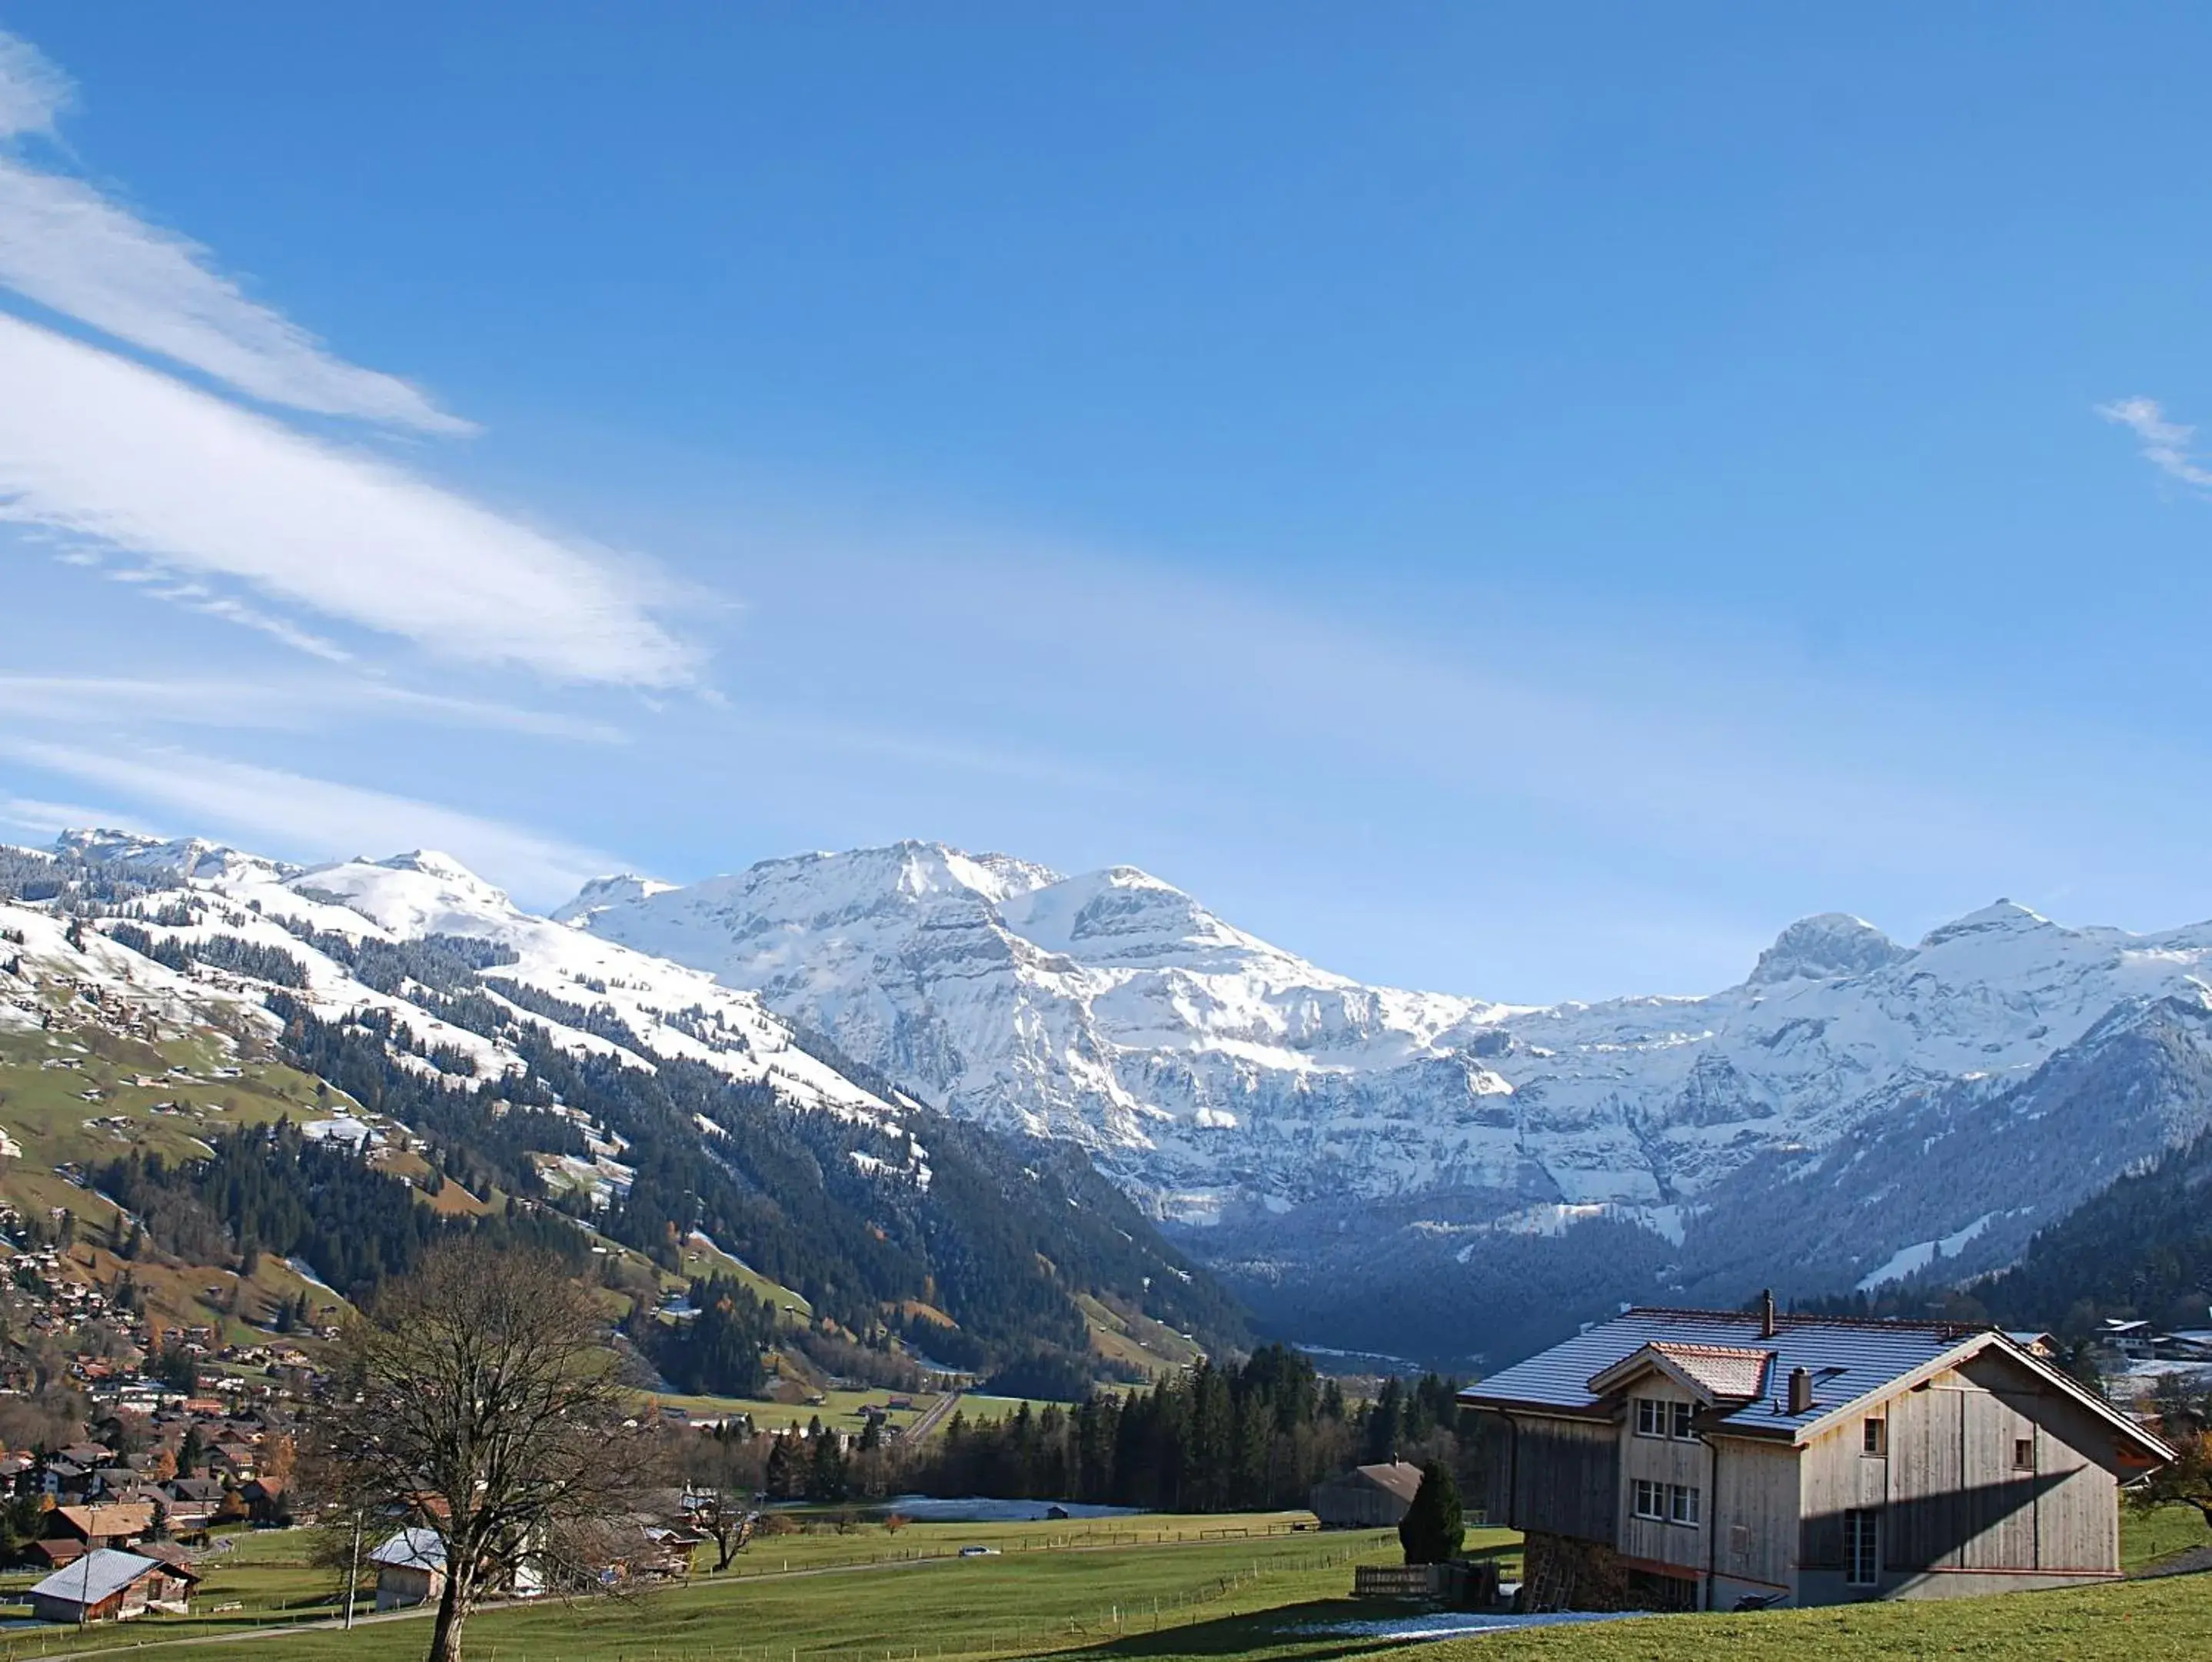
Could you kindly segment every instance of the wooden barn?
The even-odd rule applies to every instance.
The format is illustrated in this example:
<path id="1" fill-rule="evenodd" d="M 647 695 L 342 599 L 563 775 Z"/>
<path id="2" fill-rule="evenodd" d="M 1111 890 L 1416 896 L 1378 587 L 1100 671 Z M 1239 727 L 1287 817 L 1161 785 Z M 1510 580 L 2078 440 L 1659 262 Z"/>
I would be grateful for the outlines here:
<path id="1" fill-rule="evenodd" d="M 1800 1605 L 2067 1586 L 2118 1579 L 2119 1485 L 2175 1458 L 2164 1443 L 2002 1332 L 1958 1325 L 1778 1317 L 1770 1301 L 1762 1313 L 1638 1309 L 1591 1329 L 1462 1393 L 1490 1434 L 1490 1519 L 1528 1533 L 1527 1598 L 1535 1608 L 1729 1609 L 1747 1601 Z"/>
<path id="2" fill-rule="evenodd" d="M 1310 1507 L 1324 1527 L 1395 1527 L 1404 1517 L 1418 1491 L 1421 1479 L 1421 1467 L 1401 1461 L 1363 1465 L 1316 1484 L 1310 1493 Z"/>
<path id="3" fill-rule="evenodd" d="M 377 1569 L 375 1609 L 384 1611 L 434 1601 L 442 1597 L 446 1575 L 446 1546 L 435 1531 L 426 1527 L 409 1527 L 398 1532 L 370 1550 L 368 1560 Z"/>
<path id="4" fill-rule="evenodd" d="M 188 1564 L 103 1547 L 94 1550 L 35 1584 L 27 1594 L 33 1615 L 40 1621 L 72 1623 L 134 1619 L 153 1611 L 187 1615 L 190 1597 L 200 1577 Z"/>

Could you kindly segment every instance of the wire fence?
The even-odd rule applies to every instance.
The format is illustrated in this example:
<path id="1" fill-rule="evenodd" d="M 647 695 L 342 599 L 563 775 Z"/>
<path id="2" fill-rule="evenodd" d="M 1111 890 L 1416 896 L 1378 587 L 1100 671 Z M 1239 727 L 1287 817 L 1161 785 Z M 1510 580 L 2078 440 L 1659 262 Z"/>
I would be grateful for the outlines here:
<path id="1" fill-rule="evenodd" d="M 1196 1519 L 1149 1529 L 1105 1528 L 1006 1539 L 993 1553 L 1006 1556 L 1125 1547 L 1193 1545 L 1308 1535 L 1316 1544 L 1305 1553 L 1280 1551 L 1178 1593 L 1115 1600 L 1080 1614 L 1048 1618 L 976 1618 L 980 1643 L 963 1645 L 806 1645 L 788 1642 L 647 1644 L 617 1651 L 613 1662 L 975 1662 L 1077 1648 L 1273 1607 L 1264 1598 L 1241 1610 L 1239 1595 L 1268 1582 L 1346 1567 L 1395 1546 L 1395 1536 L 1383 1531 L 1337 1536 L 1334 1544 L 1314 1526 L 1283 1520 L 1212 1526 Z M 84 1630 L 60 1624 L 0 1636 L 0 1662 L 33 1662 L 74 1654 L 122 1655 L 137 1649 L 240 1639 L 288 1627 L 325 1634 L 335 1629 L 340 1607 L 330 1594 L 225 1600 L 223 1611 L 125 1631 L 106 1622 Z M 770 1564 L 766 1556 L 722 1574 L 665 1584 L 667 1587 L 729 1586 L 773 1577 L 801 1577 L 959 1558 L 959 1546 L 916 1546 L 808 1562 Z M 489 1633 L 471 1639 L 471 1652 L 496 1662 L 502 1647 L 514 1659 L 530 1654 L 523 1646 L 500 1647 Z M 356 1605 L 361 1617 L 375 1619 L 374 1593 L 364 1592 Z M 273 1560 L 255 1568 L 275 1568 L 289 1561 Z M 487 1610 L 519 1606 L 505 1600 Z"/>

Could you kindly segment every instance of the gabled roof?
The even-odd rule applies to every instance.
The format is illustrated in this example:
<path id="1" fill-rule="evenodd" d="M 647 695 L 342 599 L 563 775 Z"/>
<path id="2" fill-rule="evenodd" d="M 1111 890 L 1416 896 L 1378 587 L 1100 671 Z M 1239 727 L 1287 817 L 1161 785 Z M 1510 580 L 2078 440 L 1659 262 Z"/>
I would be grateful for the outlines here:
<path id="1" fill-rule="evenodd" d="M 2172 1460 L 2173 1451 L 2076 1382 L 1993 1329 L 1948 1323 L 1785 1317 L 1766 1336 L 1760 1314 L 1637 1308 L 1464 1390 L 1459 1400 L 1468 1406 L 1610 1421 L 1616 1409 L 1611 1397 L 1641 1370 L 1621 1366 L 1641 1356 L 1689 1376 L 1688 1356 L 1758 1352 L 1770 1356 L 1759 1392 L 1716 1416 L 1715 1430 L 1805 1441 L 1838 1419 L 1992 1348 L 2075 1400 L 2154 1465 Z M 1801 1367 L 1811 1377 L 1813 1405 L 1802 1414 L 1790 1414 L 1786 1380 Z M 1716 1376 L 1731 1365 L 1709 1359 L 1706 1366 Z"/>
<path id="2" fill-rule="evenodd" d="M 1765 1349 L 1654 1340 L 1601 1371 L 1587 1381 L 1590 1389 L 1601 1396 L 1611 1394 L 1647 1371 L 1655 1370 L 1672 1379 L 1707 1404 L 1747 1401 L 1760 1395 L 1774 1352 Z"/>
<path id="3" fill-rule="evenodd" d="M 167 1568 L 159 1561 L 113 1549 L 100 1549 L 56 1571 L 33 1586 L 32 1593 L 93 1606 L 149 1574 Z"/>
<path id="4" fill-rule="evenodd" d="M 143 1534 L 152 1527 L 153 1508 L 151 1502 L 133 1501 L 107 1504 L 75 1505 L 55 1507 L 52 1515 L 81 1537 L 87 1538 Z"/>
<path id="5" fill-rule="evenodd" d="M 1328 1482 L 1340 1485 L 1361 1480 L 1410 1503 L 1418 1492 L 1422 1478 L 1422 1467 L 1409 1462 L 1397 1461 L 1359 1465 Z"/>
<path id="6" fill-rule="evenodd" d="M 369 1555 L 370 1562 L 388 1568 L 403 1568 L 436 1571 L 444 1569 L 446 1562 L 446 1547 L 435 1530 L 422 1526 L 413 1526 L 399 1531 L 376 1547 Z"/>

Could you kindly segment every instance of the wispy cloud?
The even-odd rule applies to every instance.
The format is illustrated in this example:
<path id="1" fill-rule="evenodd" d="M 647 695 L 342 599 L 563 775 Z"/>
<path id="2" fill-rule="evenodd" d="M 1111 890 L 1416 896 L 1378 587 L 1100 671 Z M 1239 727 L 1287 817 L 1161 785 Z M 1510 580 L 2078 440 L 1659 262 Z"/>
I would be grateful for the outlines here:
<path id="1" fill-rule="evenodd" d="M 0 31 L 0 139 L 21 134 L 51 131 L 57 115 L 70 104 L 73 90 L 66 76 L 27 42 Z"/>
<path id="2" fill-rule="evenodd" d="M 250 297 L 213 268 L 210 252 L 179 235 L 150 224 L 96 189 L 76 179 L 32 167 L 19 155 L 0 155 L 0 284 L 111 336 L 211 376 L 256 398 L 307 411 L 440 433 L 471 432 L 471 425 L 436 408 L 420 391 L 396 377 L 346 362 L 288 318 Z M 50 132 L 70 92 L 65 77 L 25 41 L 0 33 L 0 138 Z"/>
<path id="3" fill-rule="evenodd" d="M 112 809 L 11 796 L 0 796 L 0 824 L 49 839 L 68 829 L 91 827 L 149 834 L 151 828 L 134 816 Z"/>
<path id="4" fill-rule="evenodd" d="M 2169 476 L 2195 487 L 2212 489 L 2212 470 L 2198 463 L 2189 454 L 2196 428 L 2170 421 L 2158 400 L 2136 395 L 2097 406 L 2096 413 L 2106 420 L 2128 428 L 2138 439 L 2143 457 Z"/>
<path id="5" fill-rule="evenodd" d="M 361 676 L 285 676 L 264 680 L 21 674 L 0 676 L 0 715 L 59 727 L 163 725 L 295 731 L 319 730 L 335 718 L 384 715 L 400 720 L 446 726 L 517 732 L 597 743 L 622 743 L 628 736 L 609 723 L 486 701 L 434 694 Z"/>
<path id="6" fill-rule="evenodd" d="M 79 780 L 180 816 L 196 835 L 216 832 L 238 837 L 257 851 L 307 859 L 334 858 L 428 846 L 447 852 L 508 889 L 523 903 L 544 905 L 568 896 L 588 877 L 622 867 L 614 857 L 441 805 L 288 772 L 163 748 L 108 751 L 14 737 L 0 737 L 0 754 L 24 766 Z"/>
<path id="7" fill-rule="evenodd" d="M 556 679 L 668 688 L 690 679 L 692 656 L 648 615 L 649 585 L 609 552 L 562 542 L 440 488 L 385 460 L 316 440 L 132 361 L 14 318 L 0 321 L 0 520 L 39 526 L 149 560 L 170 573 L 238 579 L 269 597 L 416 643 L 450 659 L 525 666 Z"/>

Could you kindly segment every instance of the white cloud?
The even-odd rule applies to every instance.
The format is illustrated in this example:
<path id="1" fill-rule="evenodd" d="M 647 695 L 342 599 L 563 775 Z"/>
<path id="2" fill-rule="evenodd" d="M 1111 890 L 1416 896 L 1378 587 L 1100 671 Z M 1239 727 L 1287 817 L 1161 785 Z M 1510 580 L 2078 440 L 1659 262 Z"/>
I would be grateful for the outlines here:
<path id="1" fill-rule="evenodd" d="M 337 715 L 354 719 L 381 713 L 398 719 L 447 726 L 520 732 L 599 743 L 622 743 L 627 736 L 608 723 L 488 701 L 424 692 L 366 676 L 337 676 L 253 680 L 40 674 L 0 675 L 0 715 L 65 727 L 115 724 L 199 726 L 283 731 L 317 731 Z"/>
<path id="2" fill-rule="evenodd" d="M 2129 428 L 2140 440 L 2142 455 L 2166 474 L 2194 487 L 2212 488 L 2212 470 L 2197 463 L 2189 453 L 2196 428 L 2168 420 L 2159 401 L 2136 395 L 2097 406 L 2096 413 L 2106 420 Z"/>
<path id="3" fill-rule="evenodd" d="M 471 432 L 471 425 L 437 409 L 421 391 L 398 378 L 346 362 L 328 352 L 313 337 L 211 268 L 209 252 L 179 235 L 150 225 L 86 183 L 0 156 L 0 284 L 97 330 L 220 379 L 257 398 L 300 409 L 443 433 Z M 0 137 L 48 131 L 70 94 L 67 80 L 25 41 L 0 33 Z"/>
<path id="4" fill-rule="evenodd" d="M 95 827 L 151 834 L 149 828 L 132 816 L 112 810 L 17 797 L 0 797 L 0 823 L 49 838 L 72 828 Z"/>
<path id="5" fill-rule="evenodd" d="M 17 38 L 0 31 L 0 139 L 20 134 L 51 131 L 56 115 L 70 102 L 72 90 L 67 78 L 33 47 Z"/>
<path id="6" fill-rule="evenodd" d="M 213 829 L 247 840 L 259 852 L 313 860 L 428 846 L 447 852 L 531 905 L 566 899 L 590 876 L 623 867 L 613 857 L 436 804 L 287 772 L 166 749 L 106 752 L 27 739 L 0 737 L 0 754 L 23 765 L 77 779 L 181 816 L 198 835 Z"/>
<path id="7" fill-rule="evenodd" d="M 611 555 L 563 543 L 375 458 L 316 441 L 134 362 L 16 318 L 0 318 L 0 519 L 44 527 L 200 577 L 234 577 L 271 597 L 412 641 L 449 659 L 526 666 L 557 679 L 668 688 L 689 680 L 691 655 L 648 616 L 642 577 L 618 573 Z"/>

